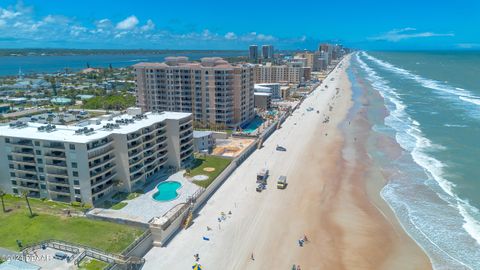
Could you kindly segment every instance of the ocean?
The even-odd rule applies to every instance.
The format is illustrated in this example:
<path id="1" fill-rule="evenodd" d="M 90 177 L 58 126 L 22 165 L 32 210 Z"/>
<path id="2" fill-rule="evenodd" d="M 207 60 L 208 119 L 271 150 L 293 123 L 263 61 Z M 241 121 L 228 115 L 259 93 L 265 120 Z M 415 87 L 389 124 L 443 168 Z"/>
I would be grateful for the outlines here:
<path id="1" fill-rule="evenodd" d="M 110 64 L 115 68 L 127 67 L 140 62 L 163 62 L 165 57 L 170 56 L 186 56 L 193 60 L 197 60 L 203 57 L 211 57 L 215 56 L 222 57 L 230 57 L 245 56 L 246 52 L 242 51 L 210 52 L 199 52 L 182 53 L 152 54 L 103 54 L 81 55 L 49 56 L 0 56 L 0 76 L 8 76 L 17 75 L 20 69 L 24 74 L 39 73 L 47 73 L 64 72 L 66 68 L 70 71 L 78 71 L 87 67 L 87 63 L 92 67 L 108 68 Z"/>
<path id="2" fill-rule="evenodd" d="M 385 116 L 377 112 L 368 115 L 374 137 L 378 139 L 384 137 L 396 142 L 399 154 L 391 155 L 377 143 L 368 144 L 367 150 L 375 165 L 379 166 L 387 177 L 387 183 L 380 193 L 395 213 L 405 230 L 425 251 L 430 258 L 435 269 L 480 269 L 480 144 L 478 140 L 480 133 L 480 52 L 357 52 L 353 55 L 350 71 L 353 86 L 362 89 L 366 94 L 369 106 L 374 107 L 380 104 L 386 110 Z"/>

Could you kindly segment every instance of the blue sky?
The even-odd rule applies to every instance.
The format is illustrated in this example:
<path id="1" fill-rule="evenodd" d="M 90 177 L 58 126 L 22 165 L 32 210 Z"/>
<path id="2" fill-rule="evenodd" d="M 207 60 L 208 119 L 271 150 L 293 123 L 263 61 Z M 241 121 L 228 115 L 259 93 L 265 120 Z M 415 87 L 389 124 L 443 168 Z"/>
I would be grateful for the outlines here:
<path id="1" fill-rule="evenodd" d="M 0 48 L 50 47 L 77 48 L 126 48 L 165 49 L 244 49 L 250 44 L 272 44 L 281 49 L 314 49 L 320 41 L 336 42 L 360 49 L 480 49 L 480 1 L 469 0 L 447 1 L 443 0 L 437 1 L 406 0 L 400 1 L 348 1 L 290 1 L 276 0 L 224 1 L 210 0 L 202 1 L 102 0 L 61 1 L 57 0 L 0 0 Z"/>

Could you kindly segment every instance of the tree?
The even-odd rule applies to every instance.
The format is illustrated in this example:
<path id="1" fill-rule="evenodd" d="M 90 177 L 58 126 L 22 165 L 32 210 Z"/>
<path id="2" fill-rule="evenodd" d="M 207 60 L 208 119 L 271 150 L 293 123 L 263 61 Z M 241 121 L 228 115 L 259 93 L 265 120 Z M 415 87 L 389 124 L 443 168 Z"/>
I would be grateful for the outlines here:
<path id="1" fill-rule="evenodd" d="M 33 217 L 33 213 L 29 202 L 28 195 L 29 195 L 28 191 L 24 190 L 22 192 L 22 196 L 25 197 L 26 202 L 29 210 L 30 216 L 31 217 Z"/>
<path id="2" fill-rule="evenodd" d="M 1 188 L 0 191 L 0 198 L 2 206 L 2 209 L 5 214 L 6 211 L 4 200 L 4 197 L 6 194 Z"/>

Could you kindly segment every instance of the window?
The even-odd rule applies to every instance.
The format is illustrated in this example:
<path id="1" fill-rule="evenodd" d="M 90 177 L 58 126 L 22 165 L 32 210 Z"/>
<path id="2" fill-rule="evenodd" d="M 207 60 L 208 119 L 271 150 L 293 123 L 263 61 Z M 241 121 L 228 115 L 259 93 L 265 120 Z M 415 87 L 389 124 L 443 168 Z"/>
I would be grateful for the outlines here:
<path id="1" fill-rule="evenodd" d="M 45 176 L 41 175 L 40 176 L 40 181 L 45 181 Z"/>
<path id="2" fill-rule="evenodd" d="M 11 172 L 10 175 L 12 177 L 16 177 L 15 173 L 13 172 Z"/>
<path id="3" fill-rule="evenodd" d="M 37 159 L 37 163 L 42 164 L 43 164 L 43 160 L 39 158 Z"/>
<path id="4" fill-rule="evenodd" d="M 38 168 L 39 172 L 44 172 L 44 171 L 43 167 L 40 167 Z"/>
<path id="5" fill-rule="evenodd" d="M 13 160 L 12 156 L 10 155 L 8 155 L 8 160 Z"/>
<path id="6" fill-rule="evenodd" d="M 36 155 L 41 155 L 41 151 L 40 150 L 36 150 Z"/>
<path id="7" fill-rule="evenodd" d="M 13 164 L 9 164 L 9 167 L 10 169 L 14 169 L 14 165 Z"/>
<path id="8" fill-rule="evenodd" d="M 46 189 L 46 185 L 42 184 L 40 185 L 41 189 Z"/>
<path id="9" fill-rule="evenodd" d="M 76 199 L 75 197 L 76 202 L 81 202 L 81 198 L 76 197 Z"/>
<path id="10" fill-rule="evenodd" d="M 13 180 L 13 181 L 10 182 L 14 185 L 17 185 L 17 182 Z"/>
<path id="11" fill-rule="evenodd" d="M 75 145 L 74 144 L 70 144 L 69 147 L 70 150 L 75 150 Z"/>
<path id="12" fill-rule="evenodd" d="M 74 180 L 74 185 L 78 185 L 77 186 L 79 185 L 79 180 Z"/>
<path id="13" fill-rule="evenodd" d="M 78 171 L 73 171 L 73 176 L 78 177 Z"/>
<path id="14" fill-rule="evenodd" d="M 18 191 L 15 187 L 13 190 L 13 193 L 18 194 Z"/>
<path id="15" fill-rule="evenodd" d="M 80 194 L 80 190 L 79 189 L 75 189 L 75 194 Z"/>
<path id="16" fill-rule="evenodd" d="M 35 146 L 40 146 L 40 142 L 38 141 L 36 141 L 34 142 Z"/>
<path id="17" fill-rule="evenodd" d="M 78 166 L 76 162 L 72 162 L 71 164 L 72 168 L 77 168 L 77 166 Z"/>

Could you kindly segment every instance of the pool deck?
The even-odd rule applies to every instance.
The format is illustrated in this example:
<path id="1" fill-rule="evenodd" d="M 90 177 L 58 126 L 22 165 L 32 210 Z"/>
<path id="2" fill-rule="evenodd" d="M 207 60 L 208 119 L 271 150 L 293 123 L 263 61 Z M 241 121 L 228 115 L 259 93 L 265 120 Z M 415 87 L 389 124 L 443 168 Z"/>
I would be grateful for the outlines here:
<path id="1" fill-rule="evenodd" d="M 153 218 L 162 216 L 176 205 L 186 202 L 189 196 L 195 193 L 200 187 L 192 183 L 183 176 L 185 171 L 182 170 L 161 180 L 154 183 L 149 187 L 147 192 L 132 200 L 125 200 L 128 204 L 123 208 L 119 210 L 96 208 L 90 211 L 90 214 L 101 217 L 107 218 L 128 220 L 136 222 L 147 223 Z M 183 185 L 176 191 L 180 194 L 178 197 L 170 201 L 161 202 L 153 199 L 153 195 L 158 191 L 156 187 L 158 184 L 165 181 L 176 181 L 181 183 Z"/>

